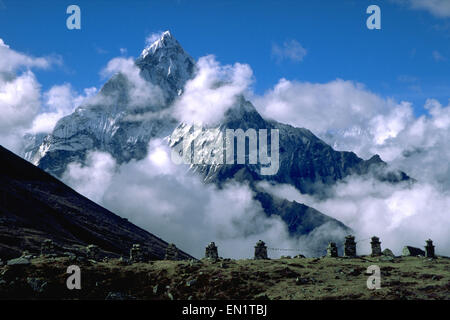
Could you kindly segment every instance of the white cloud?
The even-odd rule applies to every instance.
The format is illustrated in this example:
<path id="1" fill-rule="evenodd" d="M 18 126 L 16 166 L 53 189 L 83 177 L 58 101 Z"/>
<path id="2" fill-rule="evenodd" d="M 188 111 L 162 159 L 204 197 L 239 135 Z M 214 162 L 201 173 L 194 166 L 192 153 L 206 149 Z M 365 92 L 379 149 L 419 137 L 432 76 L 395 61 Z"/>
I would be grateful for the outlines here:
<path id="1" fill-rule="evenodd" d="M 115 58 L 109 61 L 106 67 L 101 72 L 101 76 L 106 77 L 119 73 L 120 73 L 127 78 L 131 87 L 129 89 L 129 107 L 137 107 L 160 106 L 164 104 L 165 100 L 164 95 L 161 88 L 143 79 L 140 74 L 140 69 L 135 64 L 133 58 L 120 58 Z"/>
<path id="2" fill-rule="evenodd" d="M 72 113 L 77 107 L 86 102 L 97 94 L 97 89 L 94 87 L 84 89 L 83 94 L 79 94 L 74 90 L 70 84 L 66 84 L 62 85 L 55 85 L 48 91 L 44 93 L 44 103 L 43 110 L 37 115 L 33 121 L 31 129 L 27 132 L 32 133 L 50 133 L 56 125 L 57 121 L 63 117 Z"/>
<path id="3" fill-rule="evenodd" d="M 102 152 L 95 151 L 88 154 L 85 167 L 78 163 L 72 163 L 68 165 L 67 169 L 62 178 L 68 185 L 76 186 L 78 192 L 89 198 L 95 202 L 99 202 L 102 198 L 113 176 L 116 169 L 116 162 L 110 154 Z"/>
<path id="4" fill-rule="evenodd" d="M 419 181 L 411 187 L 383 183 L 368 177 L 350 177 L 333 187 L 327 199 L 318 199 L 301 194 L 292 186 L 271 186 L 268 190 L 288 199 L 301 202 L 339 220 L 353 228 L 361 240 L 374 235 L 380 236 L 385 246 L 395 250 L 399 255 L 402 245 L 423 246 L 426 239 L 431 238 L 435 240 L 439 253 L 450 255 L 450 239 L 447 234 L 450 227 L 450 217 L 447 212 L 450 205 L 450 103 L 446 106 L 433 99 L 427 99 L 425 106 L 427 113 L 419 117 L 415 117 L 411 103 L 385 99 L 371 92 L 361 85 L 353 82 L 338 80 L 323 84 L 304 83 L 281 80 L 273 90 L 269 90 L 264 96 L 254 98 L 257 107 L 265 116 L 300 127 L 306 127 L 339 150 L 354 151 L 365 159 L 377 153 L 394 168 L 402 170 Z M 369 252 L 368 243 L 361 243 L 361 249 Z"/>
<path id="5" fill-rule="evenodd" d="M 320 199 L 307 195 L 300 194 L 293 186 L 287 185 L 272 186 L 267 183 L 263 185 L 267 191 L 289 200 L 304 203 L 344 223 L 354 229 L 357 240 L 364 240 L 357 244 L 361 254 L 370 254 L 370 244 L 368 239 L 374 235 L 380 237 L 384 248 L 390 248 L 399 256 L 404 245 L 423 247 L 428 237 L 435 241 L 437 254 L 450 255 L 450 237 L 448 237 L 448 231 L 450 227 L 450 216 L 447 211 L 450 206 L 450 193 L 444 193 L 427 183 L 417 183 L 411 186 L 383 183 L 373 178 L 361 177 L 350 177 L 335 185 L 326 199 Z"/>
<path id="6" fill-rule="evenodd" d="M 214 56 L 211 55 L 199 58 L 197 64 L 197 72 L 195 77 L 187 82 L 182 96 L 174 103 L 174 116 L 181 122 L 192 124 L 217 124 L 228 109 L 229 109 L 235 104 L 237 96 L 243 94 L 248 88 L 252 81 L 252 69 L 247 65 L 238 63 L 222 66 L 216 60 Z"/>
<path id="7" fill-rule="evenodd" d="M 338 150 L 353 151 L 360 156 L 367 158 L 379 153 L 383 160 L 387 161 L 394 167 L 399 168 L 418 180 L 440 185 L 439 188 L 450 189 L 450 182 L 447 178 L 450 172 L 450 151 L 447 144 L 450 139 L 450 104 L 445 108 L 437 100 L 429 99 L 425 106 L 428 114 L 415 118 L 411 102 L 396 102 L 390 99 L 385 99 L 371 92 L 361 85 L 350 81 L 338 80 L 323 84 L 316 84 L 281 80 L 274 88 L 261 97 L 254 97 L 255 106 L 265 116 L 294 126 L 308 128 Z"/>
<path id="8" fill-rule="evenodd" d="M 13 151 L 18 152 L 22 146 L 22 136 L 25 130 L 30 126 L 40 107 L 40 86 L 33 73 L 29 68 L 35 67 L 40 68 L 48 68 L 52 63 L 46 58 L 37 58 L 31 57 L 13 50 L 0 39 L 0 108 L 2 115 L 0 119 L 0 144 Z M 27 69 L 17 74 L 15 72 L 22 67 Z"/>
<path id="9" fill-rule="evenodd" d="M 277 44 L 272 44 L 272 56 L 276 58 L 278 62 L 280 62 L 285 59 L 290 60 L 296 62 L 301 62 L 307 54 L 307 50 L 296 40 L 292 40 L 286 41 L 281 45 Z"/>
<path id="10" fill-rule="evenodd" d="M 2 115 L 0 118 L 0 144 L 13 151 L 18 152 L 22 146 L 22 137 L 26 129 L 29 128 L 34 118 L 38 113 L 40 106 L 40 86 L 34 75 L 31 71 L 26 71 L 18 76 L 12 75 L 6 76 L 0 72 L 0 108 Z"/>
<path id="11" fill-rule="evenodd" d="M 11 72 L 15 71 L 18 67 L 35 68 L 47 68 L 51 66 L 51 64 L 57 62 L 53 59 L 48 57 L 41 57 L 35 58 L 13 50 L 0 38 L 0 72 Z"/>
<path id="12" fill-rule="evenodd" d="M 361 123 L 368 124 L 376 115 L 387 113 L 398 105 L 392 100 L 385 100 L 366 89 L 362 84 L 339 79 L 326 83 L 315 83 L 291 81 L 282 78 L 272 90 L 267 91 L 262 97 L 254 97 L 254 101 L 257 108 L 264 116 L 295 126 L 308 128 L 314 132 L 321 133 L 330 130 L 337 130 L 348 129 Z"/>
<path id="13" fill-rule="evenodd" d="M 253 247 L 258 240 L 263 239 L 270 247 L 283 248 L 300 248 L 302 254 L 310 255 L 313 250 L 311 244 L 333 233 L 331 226 L 323 226 L 308 236 L 296 239 L 290 237 L 285 223 L 277 216 L 267 217 L 259 203 L 253 199 L 253 193 L 246 184 L 229 183 L 219 190 L 215 185 L 204 184 L 200 177 L 187 171 L 187 167 L 174 165 L 170 159 L 170 150 L 165 141 L 157 139 L 150 142 L 148 156 L 140 161 L 135 161 L 119 166 L 112 159 L 110 155 L 96 152 L 89 154 L 86 166 L 75 163 L 70 164 L 62 179 L 78 191 L 116 213 L 127 218 L 133 223 L 157 235 L 199 258 L 203 257 L 205 245 L 214 240 L 219 247 L 219 254 L 224 257 L 241 258 L 251 258 L 253 254 Z M 268 253 L 274 258 L 287 252 Z"/>
<path id="14" fill-rule="evenodd" d="M 390 0 L 392 1 L 408 5 L 410 8 L 418 10 L 425 10 L 437 17 L 446 18 L 450 17 L 450 1 L 446 0 Z"/>

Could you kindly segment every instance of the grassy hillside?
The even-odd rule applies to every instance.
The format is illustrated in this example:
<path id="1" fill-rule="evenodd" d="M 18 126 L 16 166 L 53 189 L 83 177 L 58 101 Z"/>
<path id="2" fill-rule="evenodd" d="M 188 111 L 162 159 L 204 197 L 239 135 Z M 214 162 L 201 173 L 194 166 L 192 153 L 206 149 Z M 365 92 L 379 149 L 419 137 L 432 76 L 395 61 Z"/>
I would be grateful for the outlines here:
<path id="1" fill-rule="evenodd" d="M 40 258 L 32 259 L 29 265 L 6 266 L 0 267 L 0 299 L 7 299 L 115 299 L 283 299 L 446 299 L 450 299 L 450 259 L 442 257 L 433 260 L 420 257 L 403 257 L 388 261 L 382 261 L 378 258 L 364 257 L 350 259 L 342 258 L 309 258 L 266 260 L 220 260 L 216 262 L 210 261 L 157 261 L 127 265 L 116 259 L 105 262 L 98 262 L 87 260 L 75 262 L 66 257 L 54 258 Z M 66 267 L 76 263 L 81 269 L 82 290 L 67 290 L 66 280 L 70 275 L 66 274 Z M 368 278 L 367 267 L 375 264 L 381 268 L 381 290 L 367 290 L 366 282 Z"/>

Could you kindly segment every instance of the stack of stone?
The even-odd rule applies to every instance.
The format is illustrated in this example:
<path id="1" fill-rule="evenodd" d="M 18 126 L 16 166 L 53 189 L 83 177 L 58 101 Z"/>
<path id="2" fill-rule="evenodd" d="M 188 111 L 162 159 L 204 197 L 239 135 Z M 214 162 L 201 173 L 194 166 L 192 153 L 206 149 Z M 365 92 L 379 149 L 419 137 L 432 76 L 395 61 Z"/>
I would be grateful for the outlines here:
<path id="1" fill-rule="evenodd" d="M 133 244 L 132 248 L 130 250 L 130 261 L 133 263 L 144 262 L 145 259 L 143 251 L 140 244 Z"/>
<path id="2" fill-rule="evenodd" d="M 218 253 L 218 249 L 214 242 L 212 242 L 206 247 L 205 252 L 205 258 L 213 260 L 217 260 L 219 258 Z"/>
<path id="3" fill-rule="evenodd" d="M 95 260 L 100 260 L 100 249 L 95 245 L 91 244 L 86 247 L 86 250 L 88 258 Z"/>
<path id="4" fill-rule="evenodd" d="M 376 256 L 380 256 L 382 255 L 381 246 L 381 242 L 380 242 L 378 237 L 374 236 L 371 239 L 371 247 L 372 251 L 371 256 L 375 257 Z"/>
<path id="5" fill-rule="evenodd" d="M 268 259 L 267 251 L 267 247 L 263 241 L 261 240 L 260 240 L 256 243 L 255 250 L 254 259 L 257 260 L 264 259 Z"/>
<path id="6" fill-rule="evenodd" d="M 425 247 L 425 256 L 428 258 L 435 258 L 435 245 L 434 247 L 433 242 L 431 239 L 427 239 L 429 240 L 426 240 L 427 245 Z"/>
<path id="7" fill-rule="evenodd" d="M 335 242 L 330 242 L 327 248 L 327 257 L 338 257 L 338 250 Z"/>
<path id="8" fill-rule="evenodd" d="M 356 257 L 356 244 L 354 236 L 350 235 L 348 235 L 347 237 L 346 235 L 344 246 L 344 256 L 347 257 Z"/>
<path id="9" fill-rule="evenodd" d="M 170 260 L 174 261 L 178 260 L 178 251 L 177 247 L 173 244 L 172 243 L 168 245 L 166 249 L 165 260 Z"/>
<path id="10" fill-rule="evenodd" d="M 52 240 L 50 239 L 45 239 L 41 245 L 41 255 L 46 255 L 53 254 L 55 250 L 55 246 Z"/>

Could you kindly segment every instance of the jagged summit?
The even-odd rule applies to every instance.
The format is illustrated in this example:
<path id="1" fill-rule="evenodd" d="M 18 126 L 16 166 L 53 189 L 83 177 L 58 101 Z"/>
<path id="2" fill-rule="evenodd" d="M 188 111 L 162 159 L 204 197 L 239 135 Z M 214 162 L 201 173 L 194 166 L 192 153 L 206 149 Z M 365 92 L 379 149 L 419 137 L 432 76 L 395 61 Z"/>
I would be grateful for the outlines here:
<path id="1" fill-rule="evenodd" d="M 148 55 L 149 53 L 154 54 L 157 49 L 165 48 L 174 47 L 178 46 L 181 47 L 177 40 L 173 37 L 169 30 L 163 32 L 159 38 L 153 42 L 143 50 L 140 57 L 144 60 Z"/>
<path id="2" fill-rule="evenodd" d="M 164 31 L 160 37 L 143 50 L 141 54 L 136 61 L 136 65 L 141 69 L 141 76 L 146 80 L 152 83 L 159 85 L 164 92 L 168 94 L 168 104 L 172 101 L 174 97 L 181 95 L 183 91 L 184 84 L 194 75 L 195 61 L 183 48 L 180 44 L 169 31 Z"/>
<path id="3" fill-rule="evenodd" d="M 167 31 L 148 47 L 145 55 L 141 55 L 135 62 L 141 77 L 149 84 L 148 88 L 157 88 L 164 98 L 163 104 L 140 105 L 138 109 L 132 106 L 130 96 L 136 88 L 132 80 L 128 79 L 126 74 L 116 74 L 108 80 L 100 91 L 95 105 L 82 105 L 73 113 L 59 120 L 52 133 L 44 137 L 39 137 L 32 138 L 24 153 L 25 158 L 47 171 L 57 176 L 61 176 L 70 162 L 77 161 L 83 163 L 89 150 L 97 150 L 110 153 L 120 164 L 134 159 L 142 159 L 147 153 L 148 142 L 153 138 L 161 138 L 170 134 L 177 125 L 177 121 L 169 114 L 158 117 L 145 116 L 152 112 L 169 108 L 174 99 L 182 94 L 185 83 L 194 76 L 195 62 L 184 50 L 175 38 Z"/>

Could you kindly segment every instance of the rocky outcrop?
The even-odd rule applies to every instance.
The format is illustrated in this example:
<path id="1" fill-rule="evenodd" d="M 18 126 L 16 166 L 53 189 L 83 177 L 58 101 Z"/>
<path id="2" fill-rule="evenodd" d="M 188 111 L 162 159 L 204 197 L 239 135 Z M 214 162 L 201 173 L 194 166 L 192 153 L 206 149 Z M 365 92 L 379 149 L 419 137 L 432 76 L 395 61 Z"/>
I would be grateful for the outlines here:
<path id="1" fill-rule="evenodd" d="M 418 248 L 410 246 L 405 246 L 402 250 L 402 255 L 405 256 L 425 256 L 425 252 L 422 250 Z"/>

